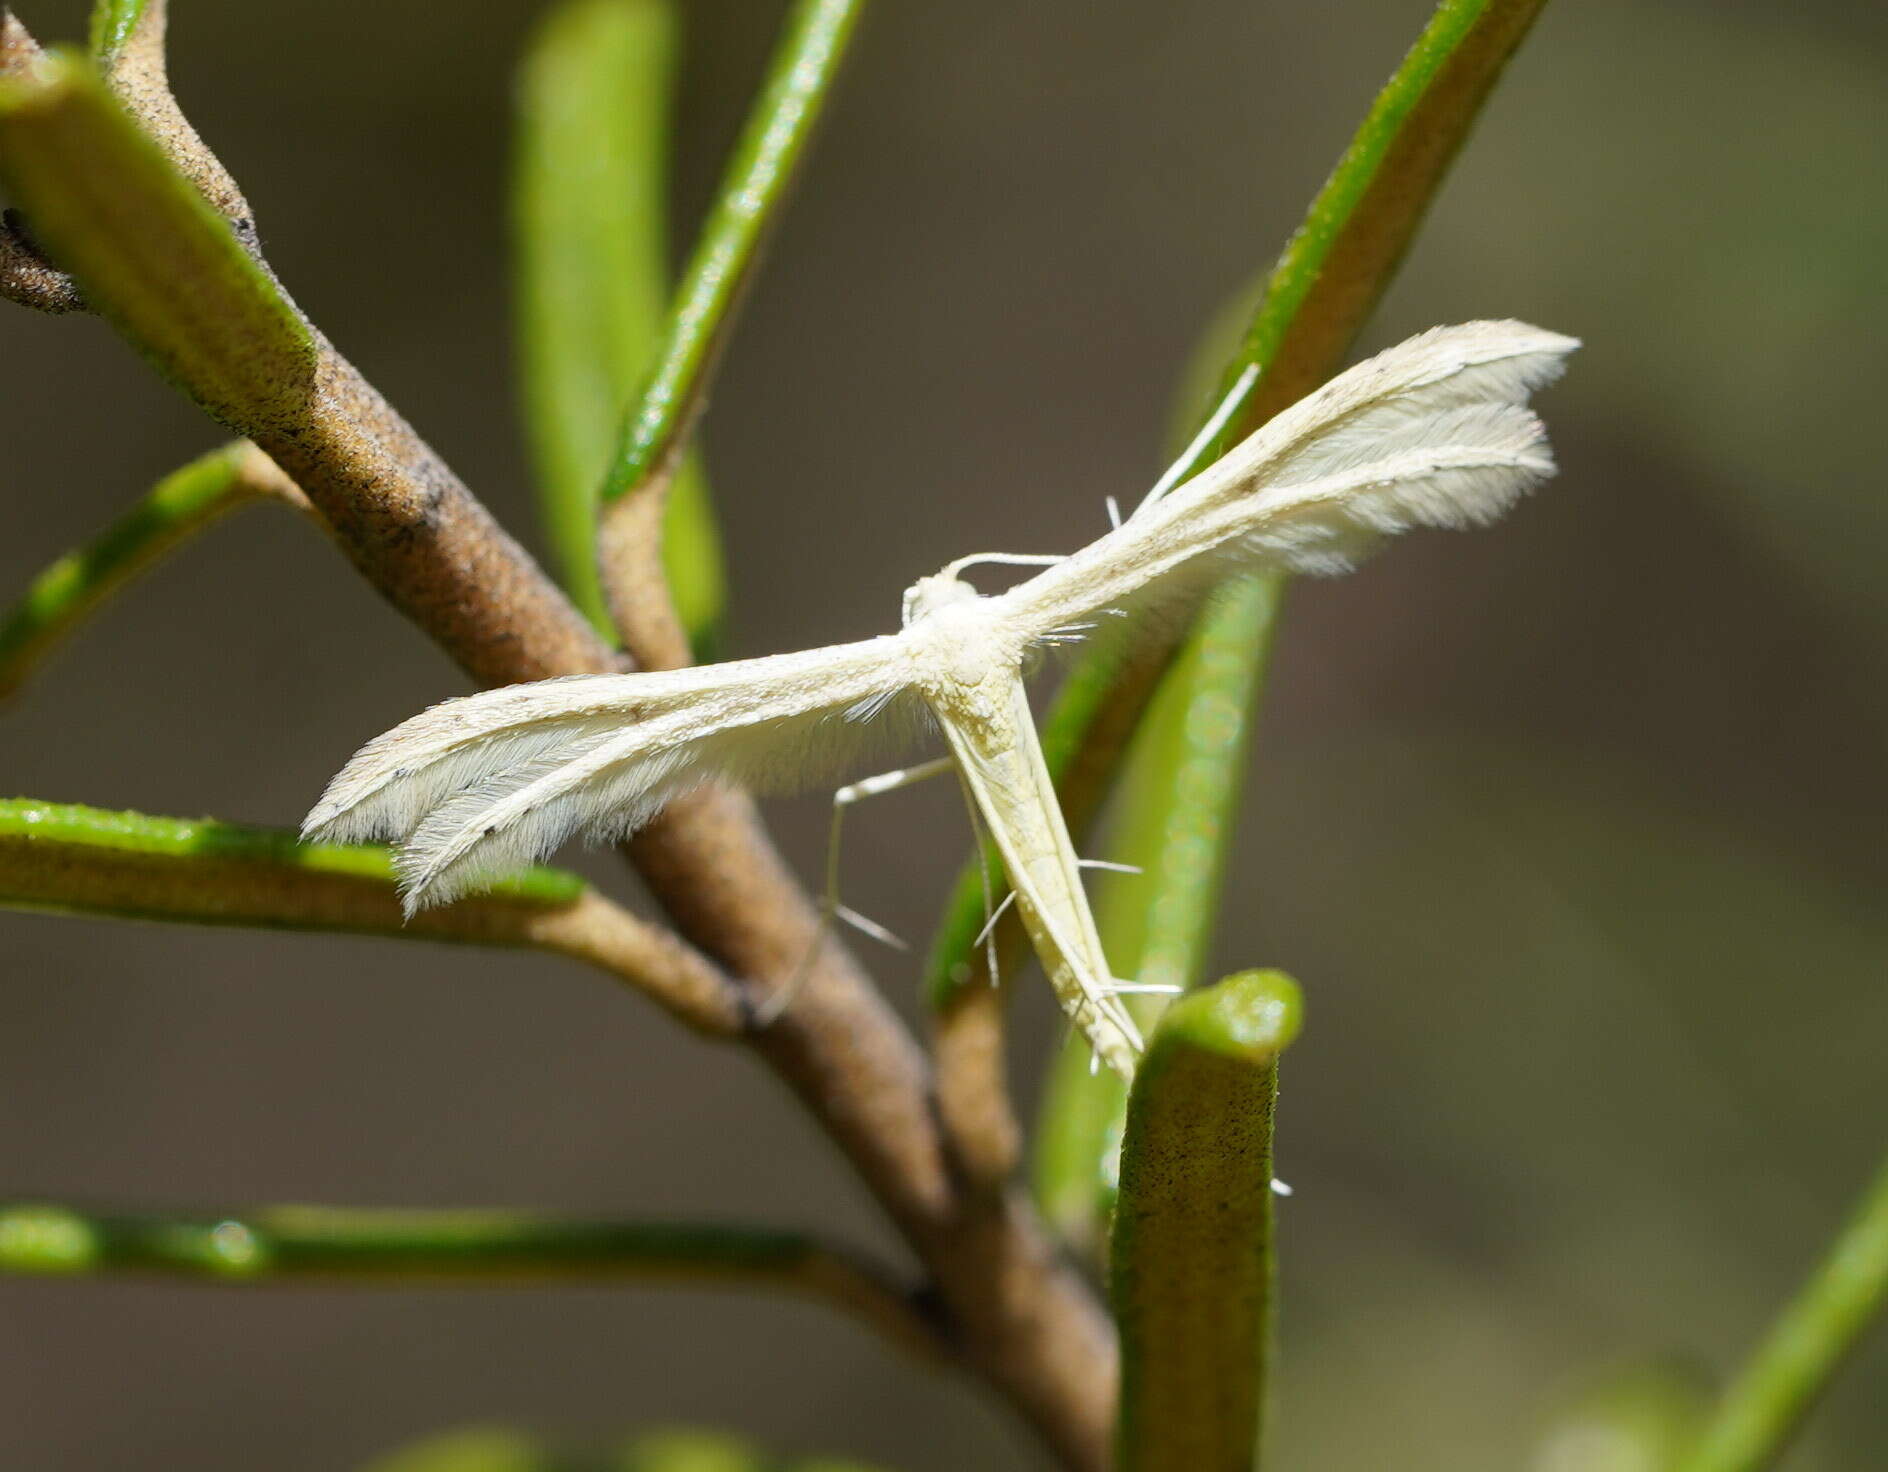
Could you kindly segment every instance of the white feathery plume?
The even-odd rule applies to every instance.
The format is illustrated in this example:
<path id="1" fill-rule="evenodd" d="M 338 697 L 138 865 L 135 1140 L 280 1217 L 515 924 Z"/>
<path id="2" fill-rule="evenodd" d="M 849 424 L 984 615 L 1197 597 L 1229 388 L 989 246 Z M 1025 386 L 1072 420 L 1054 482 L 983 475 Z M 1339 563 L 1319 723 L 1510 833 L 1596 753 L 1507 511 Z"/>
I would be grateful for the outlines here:
<path id="1" fill-rule="evenodd" d="M 1349 370 L 1278 415 L 1192 480 L 1155 490 L 1125 522 L 1081 551 L 1057 560 L 997 554 L 959 559 L 908 589 L 901 631 L 852 644 L 678 671 L 570 677 L 486 692 L 433 707 L 367 744 L 331 783 L 303 826 L 306 836 L 327 841 L 396 840 L 407 909 L 444 902 L 548 855 L 570 837 L 609 842 L 635 829 L 675 796 L 716 779 L 770 792 L 813 785 L 848 768 L 877 737 L 891 746 L 934 719 L 1006 863 L 1022 918 L 1062 1004 L 1105 1061 L 1129 1074 L 1140 1042 L 1110 976 L 1030 715 L 1020 671 L 1030 649 L 1079 639 L 1105 612 L 1193 603 L 1228 573 L 1267 567 L 1320 575 L 1346 570 L 1386 536 L 1415 526 L 1460 527 L 1490 522 L 1554 469 L 1541 422 L 1523 406 L 1531 391 L 1554 379 L 1577 341 L 1516 322 L 1490 321 L 1429 330 Z M 982 597 L 959 574 L 977 561 L 1052 562 L 1045 570 L 998 596 Z"/>

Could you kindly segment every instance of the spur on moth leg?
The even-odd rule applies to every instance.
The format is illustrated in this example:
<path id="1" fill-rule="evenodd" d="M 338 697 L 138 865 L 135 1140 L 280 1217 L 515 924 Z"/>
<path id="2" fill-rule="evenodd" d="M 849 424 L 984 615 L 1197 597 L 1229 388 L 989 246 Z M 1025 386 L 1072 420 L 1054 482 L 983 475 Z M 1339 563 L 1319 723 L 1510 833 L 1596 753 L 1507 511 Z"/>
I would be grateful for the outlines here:
<path id="1" fill-rule="evenodd" d="M 804 958 L 789 981 L 758 1010 L 755 1020 L 759 1027 L 769 1026 L 781 1016 L 798 994 L 810 974 L 820 948 L 830 931 L 834 917 L 895 950 L 908 951 L 910 946 L 890 930 L 839 902 L 839 866 L 844 815 L 851 805 L 866 798 L 892 792 L 951 770 L 949 758 L 940 758 L 913 766 L 882 773 L 840 787 L 833 793 L 825 866 L 825 876 L 817 930 Z"/>

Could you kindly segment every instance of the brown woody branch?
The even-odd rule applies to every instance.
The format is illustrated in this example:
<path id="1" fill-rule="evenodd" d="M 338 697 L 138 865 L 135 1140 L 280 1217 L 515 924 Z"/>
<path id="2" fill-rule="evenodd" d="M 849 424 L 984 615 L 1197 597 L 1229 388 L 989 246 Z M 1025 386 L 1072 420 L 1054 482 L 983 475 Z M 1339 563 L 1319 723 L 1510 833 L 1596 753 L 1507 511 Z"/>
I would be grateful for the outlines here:
<path id="1" fill-rule="evenodd" d="M 924 1264 L 966 1363 L 1009 1400 L 1072 1469 L 1104 1466 L 1116 1378 L 1113 1335 L 1094 1295 L 1066 1266 L 1025 1199 L 1013 1190 L 989 1189 L 986 1173 L 940 1117 L 924 1056 L 868 979 L 839 946 L 829 943 L 785 1015 L 746 1039 L 803 1101 L 853 1164 Z M 390 404 L 304 318 L 306 350 L 265 360 L 219 359 L 200 371 L 121 319 L 118 324 L 214 417 L 249 437 L 301 486 L 361 574 L 483 686 L 615 669 L 621 664 L 570 603 Z M 709 790 L 677 803 L 627 845 L 632 860 L 683 936 L 741 981 L 727 983 L 748 1018 L 793 976 L 816 934 L 814 910 L 776 853 L 749 798 Z"/>

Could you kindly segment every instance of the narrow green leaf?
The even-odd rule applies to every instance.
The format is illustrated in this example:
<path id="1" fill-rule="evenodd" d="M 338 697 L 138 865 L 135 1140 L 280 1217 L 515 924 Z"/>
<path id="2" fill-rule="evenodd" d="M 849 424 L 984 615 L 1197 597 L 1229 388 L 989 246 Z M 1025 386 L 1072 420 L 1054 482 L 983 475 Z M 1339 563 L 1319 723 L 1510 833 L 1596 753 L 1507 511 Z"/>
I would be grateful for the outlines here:
<path id="1" fill-rule="evenodd" d="M 1773 1466 L 1844 1363 L 1888 1309 L 1888 1163 L 1884 1167 L 1795 1298 L 1788 1305 L 1724 1395 L 1690 1455 L 1678 1464 L 1682 1472 L 1757 1472 Z"/>
<path id="2" fill-rule="evenodd" d="M 231 228 L 125 114 L 85 62 L 56 52 L 39 72 L 0 83 L 0 177 L 55 260 L 76 278 L 93 308 L 114 322 L 163 374 L 183 386 L 220 420 L 233 426 L 291 420 L 315 393 L 316 350 L 312 334 L 280 287 L 244 248 Z"/>
<path id="3" fill-rule="evenodd" d="M 724 1036 L 739 1030 L 745 1019 L 728 980 L 706 960 L 564 871 L 533 867 L 487 891 L 405 917 L 388 848 L 305 844 L 283 831 L 13 799 L 0 801 L 0 907 L 194 924 L 323 931 L 530 949 L 574 959 L 604 971 L 707 1035 Z"/>
<path id="4" fill-rule="evenodd" d="M 0 1203 L 0 1272 L 31 1275 L 139 1271 L 249 1281 L 298 1277 L 499 1280 L 614 1277 L 708 1279 L 785 1276 L 795 1273 L 825 1250 L 800 1234 L 732 1226 L 576 1219 L 502 1209 L 396 1209 L 292 1205 L 196 1213 L 92 1212 L 38 1203 Z"/>
<path id="5" fill-rule="evenodd" d="M 314 1281 L 381 1282 L 401 1285 L 557 1282 L 687 1283 L 775 1290 L 827 1303 L 866 1322 L 921 1358 L 934 1359 L 940 1350 L 935 1327 L 910 1293 L 875 1263 L 802 1233 L 719 1223 L 671 1223 L 567 1217 L 507 1209 L 418 1209 L 283 1205 L 215 1212 L 103 1212 L 41 1202 L 0 1202 L 0 1274 L 61 1276 L 146 1273 L 238 1284 Z"/>
<path id="6" fill-rule="evenodd" d="M 1221 374 L 1222 432 L 1190 446 L 1181 474 L 1194 475 L 1282 408 L 1302 397 L 1334 373 L 1392 275 L 1487 94 L 1546 0 L 1445 0 L 1377 99 L 1270 276 L 1239 351 Z M 1122 753 L 1180 641 L 1155 627 L 1136 631 L 1128 647 L 1090 653 L 1071 671 L 1044 724 L 1043 743 L 1072 830 L 1085 832 L 1111 784 Z M 982 882 L 974 859 L 960 875 L 930 954 L 927 987 L 934 1005 L 941 1006 L 977 972 L 971 942 L 982 927 Z M 1008 956 L 1018 954 L 1013 930 L 1005 937 Z"/>
<path id="7" fill-rule="evenodd" d="M 58 559 L 33 580 L 22 599 L 0 618 L 0 699 L 10 696 L 55 645 L 66 638 L 107 599 L 178 545 L 239 505 L 263 493 L 246 468 L 260 454 L 244 442 L 215 450 L 171 473 L 92 542 Z"/>
<path id="8" fill-rule="evenodd" d="M 670 0 L 572 0 L 547 15 L 520 72 L 514 206 L 521 386 L 543 517 L 565 587 L 601 633 L 613 634 L 596 566 L 596 523 L 600 486 L 616 445 L 624 407 L 651 369 L 663 324 L 668 290 L 666 192 L 678 31 Z M 664 558 L 679 615 L 697 650 L 714 639 L 725 598 L 719 541 L 698 464 L 691 459 L 678 475 L 666 514 Z"/>
<path id="9" fill-rule="evenodd" d="M 777 218 L 827 102 L 863 8 L 863 0 L 798 0 L 788 17 L 760 93 L 736 147 L 672 305 L 656 365 L 624 424 L 602 497 L 607 504 L 656 479 L 676 455 L 692 427 L 717 356 L 770 229 Z"/>
<path id="10" fill-rule="evenodd" d="M 208 924 L 347 931 L 405 938 L 530 945 L 523 910 L 571 905 L 588 891 L 582 879 L 560 870 L 532 869 L 490 892 L 405 922 L 398 906 L 391 852 L 380 846 L 303 845 L 289 832 L 201 820 L 183 820 L 24 799 L 0 799 L 0 906 Z"/>
<path id="11" fill-rule="evenodd" d="M 1274 1303 L 1272 1149 L 1278 1056 L 1299 1031 L 1303 1004 L 1296 983 L 1279 971 L 1239 973 L 1173 1003 L 1156 1028 L 1130 1091 L 1110 1258 L 1110 1292 L 1121 1336 L 1122 1378 L 1117 1447 L 1117 1472 L 1238 1472 L 1257 1465 Z"/>

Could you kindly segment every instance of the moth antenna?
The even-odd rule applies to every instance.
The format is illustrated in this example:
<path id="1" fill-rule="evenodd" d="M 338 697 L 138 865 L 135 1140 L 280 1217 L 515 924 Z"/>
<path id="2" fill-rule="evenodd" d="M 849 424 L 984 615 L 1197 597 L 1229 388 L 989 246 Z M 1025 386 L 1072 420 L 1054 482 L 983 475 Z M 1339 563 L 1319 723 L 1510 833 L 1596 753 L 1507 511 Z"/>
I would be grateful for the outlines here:
<path id="1" fill-rule="evenodd" d="M 1067 554 L 1034 554 L 982 553 L 964 556 L 946 564 L 938 576 L 955 577 L 967 568 L 981 563 L 1020 566 L 1051 566 L 1067 560 Z"/>

